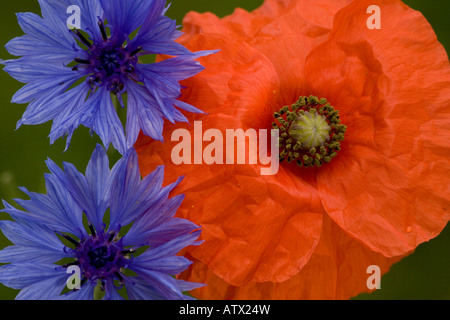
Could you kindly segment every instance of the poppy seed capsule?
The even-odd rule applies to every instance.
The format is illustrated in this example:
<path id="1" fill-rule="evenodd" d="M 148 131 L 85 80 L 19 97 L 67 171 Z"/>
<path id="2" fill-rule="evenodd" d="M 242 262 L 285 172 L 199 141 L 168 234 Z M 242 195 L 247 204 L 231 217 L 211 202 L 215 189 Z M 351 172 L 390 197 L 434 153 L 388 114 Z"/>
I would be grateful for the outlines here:
<path id="1" fill-rule="evenodd" d="M 285 133 L 280 135 L 279 143 L 280 151 L 280 161 L 286 160 L 289 162 L 295 161 L 299 166 L 304 167 L 322 166 L 324 163 L 328 163 L 337 155 L 336 151 L 340 151 L 340 142 L 344 140 L 347 127 L 340 123 L 339 114 L 324 98 L 320 99 L 311 95 L 310 97 L 301 97 L 295 103 L 290 106 L 285 106 L 279 111 L 274 113 L 275 122 L 271 125 L 276 129 L 278 129 Z"/>

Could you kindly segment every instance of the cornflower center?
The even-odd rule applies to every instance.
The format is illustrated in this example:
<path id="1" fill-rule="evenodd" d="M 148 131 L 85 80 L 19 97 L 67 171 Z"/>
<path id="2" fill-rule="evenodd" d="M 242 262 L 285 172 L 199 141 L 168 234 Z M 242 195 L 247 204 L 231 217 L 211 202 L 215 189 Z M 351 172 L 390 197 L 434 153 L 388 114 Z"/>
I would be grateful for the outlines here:
<path id="1" fill-rule="evenodd" d="M 273 128 L 280 130 L 279 146 L 280 148 L 280 161 L 285 160 L 289 162 L 295 161 L 301 167 L 320 167 L 325 163 L 329 163 L 333 158 L 337 156 L 337 152 L 341 150 L 340 146 L 340 142 L 344 140 L 345 134 L 347 127 L 341 123 L 339 113 L 324 98 L 320 99 L 311 95 L 310 97 L 300 97 L 299 100 L 290 106 L 285 106 L 279 111 L 274 113 L 275 120 L 272 124 Z"/>
<path id="2" fill-rule="evenodd" d="M 141 46 L 134 48 L 127 46 L 124 41 L 119 41 L 117 37 L 108 37 L 102 20 L 98 24 L 102 37 L 102 41 L 95 41 L 91 43 L 79 30 L 74 29 L 73 31 L 78 38 L 88 49 L 84 51 L 82 57 L 74 59 L 77 64 L 71 69 L 86 75 L 87 84 L 93 89 L 96 87 L 106 86 L 108 90 L 116 94 L 122 93 L 124 89 L 124 81 L 128 78 L 138 81 L 135 74 L 136 66 L 138 62 L 138 58 L 137 54 L 143 50 Z"/>
<path id="3" fill-rule="evenodd" d="M 90 281 L 94 283 L 100 283 L 100 288 L 104 287 L 106 280 L 118 280 L 122 285 L 124 280 L 123 271 L 127 266 L 130 259 L 132 258 L 130 254 L 135 250 L 124 249 L 120 243 L 119 238 L 116 232 L 105 233 L 104 231 L 98 232 L 90 225 L 91 234 L 84 239 L 78 241 L 67 235 L 63 234 L 61 235 L 75 245 L 75 249 L 68 249 L 74 252 L 75 261 L 62 266 L 66 268 L 72 265 L 79 266 L 81 273 L 81 282 Z"/>

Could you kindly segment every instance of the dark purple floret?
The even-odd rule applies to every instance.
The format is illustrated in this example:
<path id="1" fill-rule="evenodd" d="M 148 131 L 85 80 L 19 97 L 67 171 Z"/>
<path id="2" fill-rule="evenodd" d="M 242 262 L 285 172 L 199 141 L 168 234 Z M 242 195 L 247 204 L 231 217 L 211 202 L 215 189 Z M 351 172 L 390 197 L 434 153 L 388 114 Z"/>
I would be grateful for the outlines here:
<path id="1" fill-rule="evenodd" d="M 88 47 L 84 52 L 81 52 L 84 57 L 77 57 L 74 61 L 78 64 L 72 68 L 87 77 L 86 81 L 89 87 L 94 90 L 98 87 L 105 86 L 108 90 L 117 95 L 124 92 L 125 83 L 128 79 L 136 82 L 140 81 L 138 77 L 135 73 L 138 60 L 138 53 L 143 50 L 142 46 L 134 47 L 130 47 L 117 36 L 108 37 L 103 22 L 99 21 L 98 25 L 103 39 L 91 43 L 77 30 L 74 32 L 78 39 Z"/>
<path id="2" fill-rule="evenodd" d="M 84 278 L 93 282 L 111 280 L 123 280 L 123 276 L 121 275 L 122 269 L 126 267 L 131 257 L 127 254 L 124 254 L 124 250 L 119 242 L 115 240 L 116 233 L 106 234 L 102 232 L 89 236 L 78 244 L 80 245 L 73 249 L 76 257 L 76 264 L 80 266 Z"/>

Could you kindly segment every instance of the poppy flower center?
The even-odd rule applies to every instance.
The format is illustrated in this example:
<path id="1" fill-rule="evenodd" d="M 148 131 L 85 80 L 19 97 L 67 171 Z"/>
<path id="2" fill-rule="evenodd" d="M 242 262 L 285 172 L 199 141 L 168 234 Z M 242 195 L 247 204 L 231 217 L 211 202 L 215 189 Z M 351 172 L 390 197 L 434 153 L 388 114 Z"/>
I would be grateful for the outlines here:
<path id="1" fill-rule="evenodd" d="M 274 113 L 275 120 L 272 124 L 273 128 L 280 130 L 279 144 L 280 148 L 280 161 L 285 160 L 289 162 L 295 161 L 301 167 L 320 167 L 325 163 L 329 163 L 337 154 L 340 150 L 340 142 L 344 140 L 345 132 L 347 127 L 340 123 L 339 112 L 334 109 L 324 98 L 320 99 L 311 95 L 310 97 L 300 97 L 299 100 L 290 106 L 285 106 L 279 111 Z"/>
<path id="2" fill-rule="evenodd" d="M 99 21 L 98 25 L 102 35 L 102 40 L 91 43 L 78 29 L 74 31 L 78 38 L 88 49 L 83 54 L 83 58 L 76 58 L 75 61 L 77 64 L 72 69 L 86 75 L 88 84 L 92 89 L 106 85 L 107 89 L 116 94 L 121 93 L 124 88 L 124 80 L 127 78 L 133 78 L 135 72 L 135 68 L 138 61 L 136 54 L 142 51 L 142 47 L 130 48 L 120 41 L 115 37 L 108 37 L 103 22 Z"/>

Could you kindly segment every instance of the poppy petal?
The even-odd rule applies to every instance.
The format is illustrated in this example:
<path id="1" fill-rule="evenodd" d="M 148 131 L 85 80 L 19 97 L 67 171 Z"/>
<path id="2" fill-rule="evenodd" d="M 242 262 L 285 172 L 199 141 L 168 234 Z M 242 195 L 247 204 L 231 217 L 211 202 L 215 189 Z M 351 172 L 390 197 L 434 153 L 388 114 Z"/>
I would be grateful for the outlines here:
<path id="1" fill-rule="evenodd" d="M 382 26 L 380 30 L 371 30 L 365 26 L 367 18 L 366 9 L 373 1 L 358 1 L 347 7 L 336 15 L 335 28 L 327 42 L 314 50 L 308 58 L 305 69 L 315 81 L 307 84 L 311 91 L 325 95 L 338 107 L 343 123 L 349 124 L 341 152 L 333 165 L 324 167 L 317 175 L 318 186 L 324 206 L 332 219 L 351 235 L 365 243 L 373 250 L 381 253 L 388 257 L 402 255 L 415 249 L 417 245 L 438 235 L 450 219 L 448 193 L 450 166 L 447 159 L 450 155 L 450 143 L 446 138 L 450 133 L 450 68 L 446 53 L 423 16 L 400 2 L 387 0 L 379 2 L 382 15 Z M 414 60 L 409 56 L 414 52 Z"/>
<path id="2" fill-rule="evenodd" d="M 283 300 L 324 299 L 328 300 L 345 299 L 353 297 L 362 292 L 372 292 L 373 288 L 367 287 L 368 280 L 370 285 L 374 283 L 370 278 L 373 272 L 368 272 L 370 266 L 379 266 L 380 276 L 390 270 L 391 265 L 400 260 L 400 258 L 387 258 L 380 254 L 372 251 L 353 238 L 348 236 L 342 229 L 325 215 L 323 223 L 323 231 L 322 236 L 313 254 L 308 262 L 299 273 L 288 280 L 280 283 L 268 282 L 251 282 L 244 286 L 233 286 L 218 277 L 204 264 L 187 255 L 195 263 L 178 277 L 192 281 L 198 281 L 209 285 L 192 291 L 193 296 L 199 299 L 213 299 L 238 300 L 251 298 L 257 300 Z"/>
<path id="3" fill-rule="evenodd" d="M 230 165 L 212 164 L 207 167 L 196 164 L 175 165 L 171 157 L 175 143 L 171 138 L 174 129 L 186 129 L 195 140 L 195 126 L 179 124 L 168 126 L 164 134 L 164 143 L 140 140 L 136 147 L 144 176 L 149 168 L 164 163 L 167 168 L 168 180 L 172 175 L 190 175 L 173 192 L 186 194 L 178 213 L 202 227 L 202 240 L 206 240 L 201 247 L 189 249 L 193 256 L 206 263 L 221 277 L 237 286 L 252 280 L 265 281 L 282 281 L 297 273 L 308 260 L 320 236 L 323 209 L 317 192 L 310 184 L 292 177 L 288 171 L 261 179 L 260 165 Z M 246 129 L 254 127 L 255 118 L 245 113 L 246 106 L 252 105 L 263 110 L 267 100 L 279 83 L 274 68 L 266 58 L 250 46 L 233 38 L 222 35 L 213 35 L 206 37 L 200 35 L 192 39 L 187 46 L 195 46 L 201 43 L 205 47 L 218 46 L 224 49 L 212 57 L 203 57 L 201 63 L 208 66 L 205 71 L 195 77 L 195 82 L 188 86 L 189 93 L 185 102 L 195 98 L 199 107 L 207 106 L 209 115 L 189 115 L 192 120 L 201 120 L 202 129 L 201 135 L 209 129 L 218 129 L 225 137 L 227 129 Z M 246 70 L 237 73 L 233 69 Z M 224 102 L 229 107 L 223 108 Z"/>

